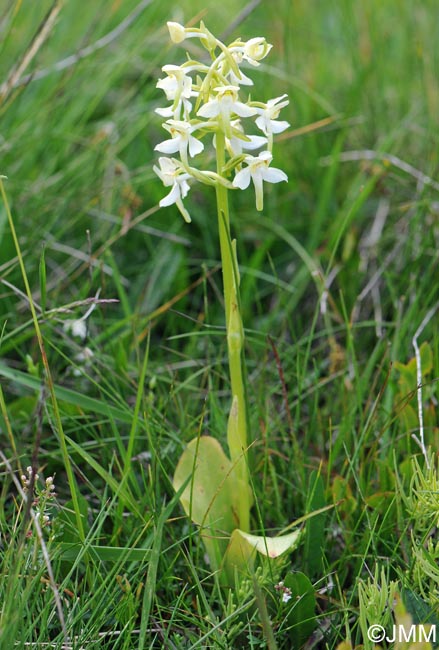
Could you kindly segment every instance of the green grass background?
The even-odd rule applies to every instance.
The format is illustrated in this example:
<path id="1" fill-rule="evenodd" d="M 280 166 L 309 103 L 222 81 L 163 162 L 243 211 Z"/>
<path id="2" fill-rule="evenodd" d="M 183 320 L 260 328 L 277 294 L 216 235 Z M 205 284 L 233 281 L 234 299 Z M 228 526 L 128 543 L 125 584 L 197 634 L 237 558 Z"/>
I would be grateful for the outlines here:
<path id="1" fill-rule="evenodd" d="M 292 571 L 302 571 L 314 583 L 318 628 L 313 645 L 334 648 L 344 640 L 360 645 L 358 580 L 374 573 L 376 564 L 437 610 L 436 583 L 422 592 L 423 576 L 415 571 L 410 537 L 414 515 L 401 495 L 410 491 L 411 458 L 421 452 L 411 435 L 418 430 L 414 365 L 402 368 L 414 356 L 413 337 L 424 318 L 423 389 L 426 443 L 435 450 L 438 442 L 436 387 L 439 337 L 437 333 L 439 206 L 438 194 L 439 26 L 436 0 L 275 0 L 245 5 L 231 0 L 165 3 L 154 0 L 112 42 L 59 71 L 51 68 L 114 30 L 139 4 L 133 0 L 65 1 L 48 39 L 22 74 L 45 72 L 0 94 L 0 173 L 8 177 L 5 186 L 39 318 L 86 527 L 87 543 L 67 557 L 59 555 L 57 541 L 77 543 L 68 479 L 53 407 L 43 380 L 44 372 L 5 206 L 0 204 L 0 373 L 4 402 L 0 424 L 1 448 L 14 469 L 36 462 L 42 476 L 55 475 L 59 507 L 53 509 L 53 565 L 72 648 L 292 648 L 304 644 L 273 586 Z M 262 567 L 261 595 L 250 582 L 234 595 L 221 594 L 205 562 L 203 547 L 172 493 L 171 476 L 185 444 L 200 431 L 225 439 L 229 397 L 214 194 L 196 185 L 186 200 L 194 222 L 188 227 L 175 208 L 157 209 L 165 190 L 152 170 L 163 131 L 154 109 L 164 102 L 155 86 L 163 64 L 183 62 L 185 49 L 170 44 L 165 21 L 198 22 L 201 17 L 213 33 L 228 40 L 263 35 L 275 47 L 254 74 L 255 96 L 263 101 L 287 93 L 291 102 L 282 115 L 292 128 L 277 138 L 273 164 L 288 173 L 289 183 L 267 188 L 263 214 L 256 213 L 251 190 L 231 196 L 232 228 L 238 240 L 251 409 L 253 482 L 261 519 L 254 517 L 254 530 L 279 531 L 292 521 L 323 506 L 339 505 L 306 525 L 304 544 L 283 563 Z M 38 541 L 25 538 L 25 509 L 3 458 L 0 509 L 1 552 L 0 643 L 5 648 L 52 641 L 60 649 L 64 640 Z M 34 38 L 52 2 L 0 1 L 0 83 L 7 82 Z M 62 327 L 67 319 L 81 318 L 98 291 L 101 299 L 119 302 L 99 304 L 88 319 L 87 346 L 94 355 L 84 364 L 75 357 L 85 346 Z M 274 639 L 267 634 L 266 617 L 271 617 Z M 431 519 L 419 534 L 427 538 Z"/>

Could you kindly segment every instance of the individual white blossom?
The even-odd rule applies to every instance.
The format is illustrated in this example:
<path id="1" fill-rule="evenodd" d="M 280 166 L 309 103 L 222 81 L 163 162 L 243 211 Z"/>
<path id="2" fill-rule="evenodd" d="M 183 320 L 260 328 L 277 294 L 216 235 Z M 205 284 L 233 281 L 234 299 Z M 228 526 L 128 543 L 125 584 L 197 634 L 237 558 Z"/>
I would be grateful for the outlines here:
<path id="1" fill-rule="evenodd" d="M 286 603 L 292 598 L 292 595 L 291 590 L 290 590 L 287 588 L 286 587 L 282 595 L 282 600 L 285 604 Z"/>
<path id="2" fill-rule="evenodd" d="M 214 88 L 216 94 L 214 98 L 208 101 L 199 109 L 197 114 L 199 117 L 212 118 L 218 117 L 219 122 L 219 126 L 229 138 L 231 133 L 231 126 L 232 116 L 236 115 L 243 118 L 253 116 L 257 112 L 255 108 L 243 103 L 239 99 L 239 86 L 226 85 L 220 86 Z"/>
<path id="3" fill-rule="evenodd" d="M 271 149 L 272 138 L 273 134 L 281 133 L 291 125 L 286 121 L 278 120 L 280 110 L 289 104 L 289 100 L 284 98 L 288 96 L 286 94 L 267 101 L 267 103 L 262 107 L 256 107 L 256 109 L 258 116 L 255 121 L 256 124 L 269 139 Z"/>
<path id="4" fill-rule="evenodd" d="M 254 37 L 245 43 L 243 50 L 243 58 L 255 67 L 260 65 L 259 61 L 266 57 L 272 48 L 273 46 L 267 42 L 264 37 Z"/>
<path id="5" fill-rule="evenodd" d="M 287 603 L 292 597 L 292 593 L 291 589 L 285 586 L 283 581 L 282 581 L 275 585 L 276 592 L 277 591 L 282 594 L 282 602 Z"/>
<path id="6" fill-rule="evenodd" d="M 182 160 L 187 164 L 187 158 L 188 150 L 191 157 L 195 156 L 203 151 L 204 147 L 203 143 L 193 136 L 192 133 L 197 127 L 192 125 L 188 122 L 180 120 L 168 120 L 163 126 L 172 135 L 171 139 L 166 140 L 156 146 L 154 149 L 162 153 L 170 154 L 179 152 Z"/>
<path id="7" fill-rule="evenodd" d="M 168 75 L 157 82 L 156 87 L 162 89 L 165 93 L 167 100 L 174 102 L 171 106 L 164 108 L 157 108 L 156 112 L 164 117 L 174 117 L 175 120 L 180 118 L 182 108 L 184 118 L 187 119 L 192 108 L 190 98 L 196 96 L 196 92 L 192 90 L 192 79 L 187 73 L 190 69 L 174 65 L 166 65 L 161 68 Z"/>
<path id="8" fill-rule="evenodd" d="M 168 206 L 175 203 L 180 211 L 183 217 L 188 224 L 192 221 L 188 212 L 184 207 L 182 201 L 186 196 L 190 188 L 187 181 L 191 176 L 183 170 L 176 160 L 164 157 L 159 157 L 159 168 L 154 165 L 153 169 L 166 187 L 171 186 L 171 191 L 158 203 L 162 207 Z"/>
<path id="9" fill-rule="evenodd" d="M 187 73 L 185 69 L 181 66 L 169 64 L 162 67 L 163 72 L 167 73 L 167 76 L 158 80 L 156 87 L 162 89 L 165 93 L 167 99 L 173 101 L 181 96 L 188 98 L 192 97 L 192 78 Z"/>
<path id="10" fill-rule="evenodd" d="M 272 154 L 267 151 L 263 151 L 257 157 L 249 155 L 245 157 L 244 162 L 247 166 L 238 171 L 233 181 L 233 185 L 240 189 L 246 189 L 252 180 L 255 189 L 256 201 L 256 207 L 259 212 L 263 209 L 263 182 L 276 183 L 284 181 L 288 181 L 288 177 L 282 170 L 275 168 L 270 168 L 269 166 L 272 160 Z"/>

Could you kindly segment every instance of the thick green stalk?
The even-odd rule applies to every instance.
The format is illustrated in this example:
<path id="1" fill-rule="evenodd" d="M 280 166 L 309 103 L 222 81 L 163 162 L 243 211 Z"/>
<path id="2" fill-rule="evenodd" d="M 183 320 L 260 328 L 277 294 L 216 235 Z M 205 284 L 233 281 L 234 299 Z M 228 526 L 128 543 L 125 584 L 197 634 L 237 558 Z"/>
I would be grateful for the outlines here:
<path id="1" fill-rule="evenodd" d="M 216 189 L 219 234 L 222 266 L 229 367 L 231 381 L 232 401 L 228 425 L 228 443 L 231 461 L 234 464 L 237 478 L 242 482 L 240 486 L 240 527 L 247 533 L 249 529 L 250 495 L 248 476 L 247 449 L 247 419 L 246 398 L 243 371 L 243 362 L 244 332 L 240 310 L 239 289 L 239 276 L 236 253 L 236 241 L 231 241 L 227 188 L 218 183 Z M 217 172 L 221 177 L 225 162 L 225 139 L 223 133 L 216 133 Z"/>

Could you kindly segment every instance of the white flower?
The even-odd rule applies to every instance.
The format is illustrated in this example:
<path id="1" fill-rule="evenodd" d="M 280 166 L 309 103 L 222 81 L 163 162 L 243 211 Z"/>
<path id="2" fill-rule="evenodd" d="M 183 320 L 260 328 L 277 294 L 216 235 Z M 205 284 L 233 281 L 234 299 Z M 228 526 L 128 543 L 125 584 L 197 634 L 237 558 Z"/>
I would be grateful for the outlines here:
<path id="1" fill-rule="evenodd" d="M 188 150 L 191 157 L 195 156 L 204 149 L 204 145 L 191 134 L 197 127 L 187 122 L 178 120 L 170 120 L 162 125 L 171 134 L 172 138 L 159 143 L 155 148 L 158 152 L 169 154 L 179 152 L 183 162 L 187 163 L 187 154 Z"/>
<path id="2" fill-rule="evenodd" d="M 243 58 L 249 63 L 254 66 L 260 66 L 259 61 L 266 57 L 272 48 L 273 46 L 267 42 L 264 37 L 255 37 L 246 42 L 242 48 L 240 48 Z"/>
<path id="3" fill-rule="evenodd" d="M 158 203 L 162 207 L 168 206 L 175 203 L 187 223 L 191 222 L 190 215 L 184 207 L 182 201 L 186 196 L 190 188 L 187 181 L 190 177 L 176 160 L 164 157 L 159 157 L 159 168 L 154 165 L 153 169 L 166 187 L 172 186 L 170 192 Z"/>
<path id="4" fill-rule="evenodd" d="M 220 126 L 225 133 L 227 137 L 231 137 L 231 127 L 232 115 L 237 115 L 240 117 L 250 117 L 257 113 L 256 109 L 241 102 L 238 98 L 239 87 L 230 85 L 220 86 L 215 88 L 216 95 L 215 98 L 210 100 L 200 108 L 197 114 L 201 117 L 211 118 L 218 117 Z"/>
<path id="5" fill-rule="evenodd" d="M 256 202 L 256 209 L 260 212 L 263 208 L 263 181 L 272 183 L 276 183 L 284 181 L 288 181 L 288 177 L 282 170 L 275 168 L 270 168 L 269 166 L 272 160 L 271 152 L 263 151 L 257 157 L 251 156 L 246 156 L 244 162 L 247 166 L 236 173 L 233 183 L 234 186 L 240 189 L 245 189 L 249 186 L 251 179 L 255 188 Z"/>
<path id="6" fill-rule="evenodd" d="M 286 603 L 292 598 L 292 594 L 290 589 L 288 588 L 284 588 L 282 599 L 283 602 Z"/>
<path id="7" fill-rule="evenodd" d="M 157 82 L 156 87 L 161 88 L 165 93 L 168 100 L 173 100 L 177 99 L 181 96 L 188 98 L 190 98 L 192 94 L 192 78 L 186 74 L 186 70 L 179 66 L 170 64 L 162 67 L 163 72 L 167 73 L 167 77 L 161 79 Z"/>
<path id="8" fill-rule="evenodd" d="M 250 136 L 246 135 L 239 119 L 231 122 L 232 130 L 232 135 L 230 138 L 226 138 L 226 145 L 231 156 L 241 155 L 245 151 L 251 151 L 265 146 L 267 142 L 267 138 L 262 136 Z M 246 139 L 240 137 L 236 132 L 242 133 Z"/>
<path id="9" fill-rule="evenodd" d="M 157 113 L 165 117 L 169 117 L 173 116 L 175 119 L 179 119 L 182 105 L 185 117 L 189 116 L 192 106 L 189 100 L 192 97 L 197 96 L 198 93 L 192 90 L 192 78 L 186 73 L 188 68 L 184 69 L 183 67 L 174 65 L 166 65 L 161 68 L 168 75 L 157 82 L 156 86 L 164 91 L 167 99 L 174 104 L 170 107 L 156 109 Z"/>
<path id="10" fill-rule="evenodd" d="M 277 120 L 279 116 L 280 110 L 289 104 L 289 100 L 284 98 L 288 96 L 285 94 L 281 96 L 270 100 L 265 104 L 263 108 L 257 107 L 256 109 L 258 116 L 255 121 L 257 125 L 264 134 L 268 136 L 271 144 L 273 133 L 280 133 L 290 126 L 287 121 Z"/>

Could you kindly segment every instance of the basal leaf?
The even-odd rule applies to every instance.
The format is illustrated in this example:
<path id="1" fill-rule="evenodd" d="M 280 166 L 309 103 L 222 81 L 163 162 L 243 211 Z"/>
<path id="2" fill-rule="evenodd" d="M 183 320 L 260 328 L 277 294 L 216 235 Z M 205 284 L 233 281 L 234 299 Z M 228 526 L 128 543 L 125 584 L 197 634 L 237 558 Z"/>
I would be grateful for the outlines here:
<path id="1" fill-rule="evenodd" d="M 181 494 L 180 500 L 185 511 L 195 523 L 202 527 L 204 533 L 203 539 L 214 568 L 219 568 L 231 534 L 234 529 L 239 527 L 239 499 L 241 491 L 249 488 L 241 485 L 236 478 L 232 464 L 217 440 L 211 437 L 205 436 L 191 440 L 180 459 L 175 472 L 173 486 L 176 491 L 191 477 L 186 487 Z"/>
<path id="2" fill-rule="evenodd" d="M 287 574 L 283 584 L 290 589 L 291 595 L 291 608 L 288 614 L 288 621 L 291 628 L 290 633 L 294 648 L 300 648 L 309 638 L 316 626 L 316 618 L 315 614 L 316 604 L 315 590 L 311 582 L 307 576 L 300 572 L 296 572 Z"/>

